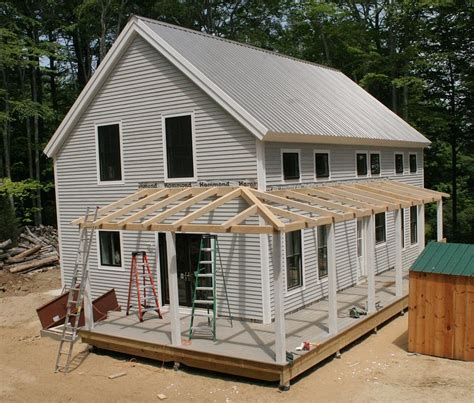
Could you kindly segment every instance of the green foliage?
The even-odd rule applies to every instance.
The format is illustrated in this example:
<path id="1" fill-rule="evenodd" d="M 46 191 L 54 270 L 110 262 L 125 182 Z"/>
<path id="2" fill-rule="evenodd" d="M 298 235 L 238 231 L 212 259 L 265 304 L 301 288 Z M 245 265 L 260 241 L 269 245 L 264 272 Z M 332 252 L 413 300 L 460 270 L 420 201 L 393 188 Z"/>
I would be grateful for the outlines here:
<path id="1" fill-rule="evenodd" d="M 3 195 L 0 195 L 0 242 L 7 239 L 11 239 L 15 241 L 17 237 L 19 232 L 17 219 L 9 201 L 8 198 Z"/>

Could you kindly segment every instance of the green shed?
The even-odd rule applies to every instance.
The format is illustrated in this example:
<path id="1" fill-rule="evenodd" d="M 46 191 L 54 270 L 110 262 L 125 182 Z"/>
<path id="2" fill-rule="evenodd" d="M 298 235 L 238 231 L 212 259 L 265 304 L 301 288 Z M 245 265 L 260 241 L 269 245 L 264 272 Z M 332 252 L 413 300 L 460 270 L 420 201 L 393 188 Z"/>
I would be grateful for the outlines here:
<path id="1" fill-rule="evenodd" d="M 408 345 L 409 351 L 441 357 L 470 361 L 474 361 L 474 244 L 443 243 L 431 242 L 413 264 L 410 270 L 409 293 L 409 326 L 408 333 L 409 341 Z"/>

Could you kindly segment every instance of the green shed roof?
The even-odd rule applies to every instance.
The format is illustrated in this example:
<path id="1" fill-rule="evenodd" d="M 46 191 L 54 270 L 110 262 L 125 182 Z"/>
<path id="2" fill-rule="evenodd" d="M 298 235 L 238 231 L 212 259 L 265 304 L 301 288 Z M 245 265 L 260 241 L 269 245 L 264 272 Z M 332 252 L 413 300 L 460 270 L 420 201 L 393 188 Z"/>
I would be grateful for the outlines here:
<path id="1" fill-rule="evenodd" d="M 444 243 L 430 242 L 411 267 L 411 271 L 462 276 L 474 276 L 474 244 Z"/>

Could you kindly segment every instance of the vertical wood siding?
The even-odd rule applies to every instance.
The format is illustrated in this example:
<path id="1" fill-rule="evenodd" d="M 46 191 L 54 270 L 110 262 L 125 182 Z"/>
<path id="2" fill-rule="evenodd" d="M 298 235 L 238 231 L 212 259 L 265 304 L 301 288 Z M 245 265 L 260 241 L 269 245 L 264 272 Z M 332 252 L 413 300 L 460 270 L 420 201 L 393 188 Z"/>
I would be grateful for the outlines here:
<path id="1" fill-rule="evenodd" d="M 197 180 L 226 179 L 257 179 L 255 138 L 155 50 L 140 38 L 136 38 L 132 43 L 76 126 L 57 157 L 57 185 L 61 238 L 61 265 L 65 282 L 69 282 L 78 244 L 78 229 L 69 222 L 85 213 L 86 206 L 103 206 L 135 191 L 140 181 L 163 181 L 162 114 L 194 112 Z M 262 319 L 260 260 L 258 237 L 225 235 L 219 238 L 225 266 L 228 273 L 228 281 L 233 315 L 254 319 Z M 114 286 L 121 304 L 125 304 L 128 290 L 130 255 L 132 250 L 147 249 L 153 267 L 156 263 L 155 233 L 140 233 L 123 231 L 123 269 L 98 269 L 97 246 L 93 245 L 90 261 L 92 290 L 94 298 Z M 97 184 L 96 148 L 94 124 L 122 121 L 124 183 L 120 185 Z M 231 216 L 233 212 L 228 210 L 227 215 Z"/>

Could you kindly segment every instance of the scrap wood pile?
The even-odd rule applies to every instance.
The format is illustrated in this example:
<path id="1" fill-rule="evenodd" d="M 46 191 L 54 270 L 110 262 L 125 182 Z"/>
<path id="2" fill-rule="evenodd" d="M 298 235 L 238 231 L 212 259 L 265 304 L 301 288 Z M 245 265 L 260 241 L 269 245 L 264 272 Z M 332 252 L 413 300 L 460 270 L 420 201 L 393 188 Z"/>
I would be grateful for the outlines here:
<path id="1" fill-rule="evenodd" d="M 29 228 L 25 226 L 18 238 L 17 242 L 14 244 L 10 238 L 0 243 L 0 269 L 7 270 L 11 273 L 23 273 L 41 269 L 55 268 L 59 263 L 57 231 L 54 227 L 41 225 L 41 226 Z"/>

